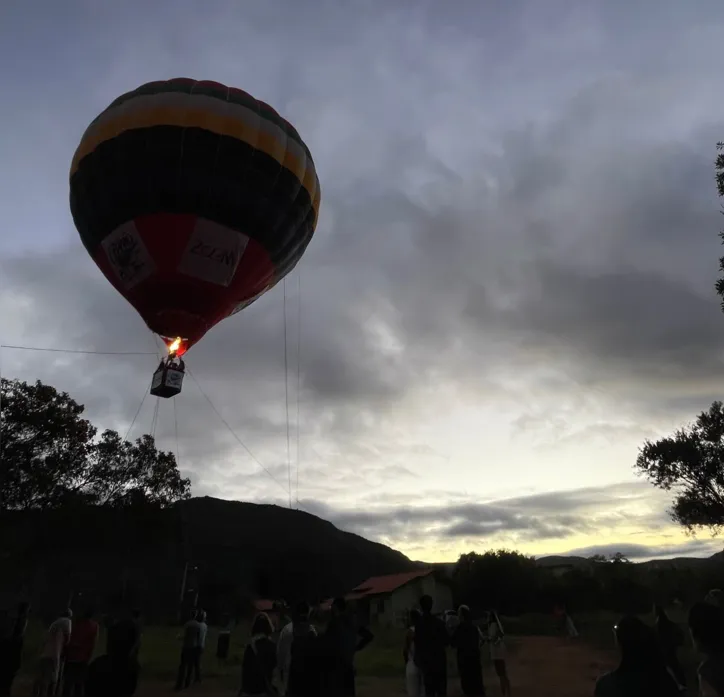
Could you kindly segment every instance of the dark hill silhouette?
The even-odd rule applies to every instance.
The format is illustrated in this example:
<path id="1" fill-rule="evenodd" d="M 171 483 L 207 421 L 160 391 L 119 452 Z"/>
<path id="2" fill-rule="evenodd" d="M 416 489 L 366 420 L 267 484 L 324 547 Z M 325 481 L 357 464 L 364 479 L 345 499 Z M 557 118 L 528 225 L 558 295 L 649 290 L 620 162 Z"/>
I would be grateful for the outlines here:
<path id="1" fill-rule="evenodd" d="M 212 612 L 239 612 L 256 597 L 319 600 L 348 590 L 370 576 L 416 569 L 416 564 L 398 551 L 336 528 L 332 523 L 305 512 L 269 505 L 229 501 L 206 497 L 180 502 L 168 510 L 126 512 L 94 508 L 35 512 L 9 512 L 0 520 L 0 591 L 15 593 L 25 588 L 39 604 L 60 606 L 70 594 L 81 594 L 106 605 L 109 597 L 123 595 L 128 602 L 139 603 L 148 614 L 172 616 L 178 609 L 184 569 L 187 565 L 186 591 L 199 594 L 199 602 Z M 45 580 L 53 568 L 53 584 Z"/>
<path id="2" fill-rule="evenodd" d="M 352 533 L 341 531 L 329 522 L 306 512 L 273 505 L 236 502 L 203 497 L 176 504 L 182 520 L 188 557 L 201 565 L 207 578 L 245 577 L 247 587 L 260 597 L 273 597 L 321 599 L 348 590 L 370 576 L 414 569 L 416 565 L 401 553 Z"/>
<path id="3" fill-rule="evenodd" d="M 679 557 L 667 559 L 655 559 L 641 562 L 634 560 L 630 560 L 639 568 L 698 568 L 706 566 L 716 561 L 724 561 L 724 552 L 719 552 L 707 558 L 689 557 Z M 570 556 L 552 555 L 554 556 L 541 557 L 537 558 L 536 562 L 539 567 L 548 568 L 560 566 L 583 567 L 589 566 L 594 563 L 591 559 L 578 556 Z"/>

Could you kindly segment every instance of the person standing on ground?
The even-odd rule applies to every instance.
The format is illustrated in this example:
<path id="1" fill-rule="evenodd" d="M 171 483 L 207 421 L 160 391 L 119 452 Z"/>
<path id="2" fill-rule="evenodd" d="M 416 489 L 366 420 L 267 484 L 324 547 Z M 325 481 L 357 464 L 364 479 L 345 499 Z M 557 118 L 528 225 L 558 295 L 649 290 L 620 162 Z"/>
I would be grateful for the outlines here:
<path id="1" fill-rule="evenodd" d="M 195 651 L 194 658 L 194 682 L 197 683 L 201 681 L 201 663 L 208 633 L 208 626 L 206 622 L 206 612 L 202 610 L 199 610 L 197 617 L 199 625 L 199 644 Z"/>
<path id="2" fill-rule="evenodd" d="M 599 678 L 595 685 L 594 697 L 619 697 L 631 695 L 637 697 L 679 697 L 679 688 L 676 681 L 666 669 L 653 629 L 634 616 L 626 616 L 615 626 L 615 634 L 621 657 L 619 667 Z"/>
<path id="3" fill-rule="evenodd" d="M 55 694 L 56 687 L 60 676 L 61 664 L 65 649 L 70 639 L 72 628 L 72 613 L 71 609 L 66 609 L 50 626 L 45 638 L 38 666 L 38 673 L 33 686 L 33 697 L 48 697 Z"/>
<path id="4" fill-rule="evenodd" d="M 284 599 L 283 600 L 278 601 L 278 610 L 271 620 L 274 631 L 272 637 L 272 639 L 278 648 L 282 632 L 287 626 L 291 626 L 292 623 L 291 610 Z M 279 670 L 279 664 L 277 664 L 277 670 Z"/>
<path id="5" fill-rule="evenodd" d="M 226 614 L 222 618 L 221 623 L 221 627 L 218 635 L 216 656 L 218 660 L 226 661 L 227 660 L 229 653 L 231 641 L 232 625 L 232 620 L 230 615 Z"/>
<path id="6" fill-rule="evenodd" d="M 348 612 L 346 601 L 343 597 L 338 597 L 333 600 L 330 619 L 322 639 L 322 649 L 324 664 L 324 681 L 325 693 L 331 697 L 354 697 L 356 693 L 356 673 L 354 663 L 356 653 L 362 650 L 373 640 L 374 636 L 366 627 L 358 626 Z"/>
<path id="7" fill-rule="evenodd" d="M 288 622 L 281 624 L 281 615 L 279 615 L 273 636 L 276 645 L 277 655 L 277 681 L 281 694 L 285 694 L 289 668 L 289 664 L 291 659 L 291 645 L 293 637 L 293 621 L 290 617 Z"/>
<path id="8" fill-rule="evenodd" d="M 511 693 L 511 685 L 507 670 L 507 650 L 504 638 L 504 630 L 496 611 L 494 609 L 489 613 L 487 627 L 487 640 L 489 643 L 490 656 L 501 687 L 501 694 L 505 697 L 510 697 Z"/>
<path id="9" fill-rule="evenodd" d="M 321 689 L 321 681 L 320 648 L 316 630 L 309 621 L 310 607 L 306 601 L 302 601 L 296 606 L 291 623 L 286 626 L 282 631 L 277 649 L 281 674 L 285 688 L 284 692 L 289 697 L 319 697 Z"/>
<path id="10" fill-rule="evenodd" d="M 452 637 L 460 623 L 459 613 L 457 613 L 453 610 L 445 612 L 445 622 L 448 633 Z"/>
<path id="11" fill-rule="evenodd" d="M 483 638 L 479 628 L 472 622 L 472 614 L 468 606 L 462 604 L 458 611 L 459 622 L 453 632 L 451 642 L 457 653 L 457 663 L 462 693 L 467 697 L 484 697 L 485 693 L 483 679 L 480 649 Z"/>
<path id="12" fill-rule="evenodd" d="M 416 646 L 415 655 L 418 667 L 422 673 L 425 692 L 426 697 L 445 697 L 447 693 L 447 662 L 446 647 L 449 642 L 449 636 L 444 621 L 432 614 L 433 600 L 430 595 L 423 595 L 419 600 L 420 609 L 422 614 L 415 631 Z"/>
<path id="13" fill-rule="evenodd" d="M 690 610 L 688 622 L 695 645 L 703 655 L 703 660 L 698 668 L 700 697 L 721 697 L 724 693 L 724 609 L 718 606 L 707 603 L 696 603 Z"/>
<path id="14" fill-rule="evenodd" d="M 707 594 L 705 598 L 705 602 L 719 607 L 721 608 L 724 607 L 724 594 L 721 589 L 711 589 Z"/>
<path id="15" fill-rule="evenodd" d="M 0 639 L 0 697 L 9 697 L 14 680 L 21 665 L 25 634 L 31 605 L 27 602 L 20 602 L 17 607 L 15 614 L 12 618 L 6 635 Z"/>
<path id="16" fill-rule="evenodd" d="M 89 663 L 93 657 L 99 634 L 99 625 L 93 618 L 95 613 L 89 608 L 82 616 L 73 623 L 70 639 L 66 651 L 66 658 L 63 679 L 63 697 L 85 697 L 85 685 Z"/>
<path id="17" fill-rule="evenodd" d="M 684 689 L 686 685 L 686 675 L 679 660 L 678 654 L 679 648 L 683 646 L 684 642 L 684 634 L 680 627 L 669 618 L 663 607 L 656 605 L 655 608 L 656 619 L 655 624 L 656 631 L 665 664 L 679 685 Z"/>
<path id="18" fill-rule="evenodd" d="M 111 687 L 115 693 L 127 697 L 134 695 L 137 688 L 140 669 L 138 657 L 140 652 L 141 634 L 141 612 L 137 609 L 125 608 L 121 616 L 117 621 L 113 621 L 108 631 L 107 642 L 107 653 L 109 660 Z"/>
<path id="19" fill-rule="evenodd" d="M 277 694 L 276 690 L 273 685 L 273 676 L 277 661 L 276 647 L 272 639 L 273 625 L 269 617 L 264 613 L 259 613 L 253 622 L 251 631 L 252 637 L 244 652 L 242 667 L 242 679 L 239 697 L 271 697 Z"/>
<path id="20" fill-rule="evenodd" d="M 553 620 L 556 631 L 562 635 L 565 635 L 566 631 L 566 611 L 564 606 L 560 603 L 556 603 L 553 608 Z"/>
<path id="21" fill-rule="evenodd" d="M 197 618 L 197 613 L 195 610 L 183 628 L 181 653 L 175 688 L 178 691 L 189 687 L 191 683 L 194 670 L 195 662 L 201 642 L 201 637 L 202 631 L 201 624 Z"/>
<path id="22" fill-rule="evenodd" d="M 287 610 L 286 605 L 284 600 L 277 600 L 272 602 L 272 608 L 271 612 L 268 616 L 273 628 L 272 639 L 277 645 L 281 631 L 292 621 Z"/>
<path id="23" fill-rule="evenodd" d="M 416 647 L 415 631 L 421 617 L 421 612 L 417 609 L 410 610 L 410 625 L 406 634 L 405 643 L 403 649 L 403 657 L 405 664 L 405 676 L 406 690 L 408 697 L 424 697 L 424 686 L 421 672 L 416 663 Z"/>
<path id="24" fill-rule="evenodd" d="M 570 639 L 576 639 L 579 635 L 572 618 L 569 612 L 567 610 L 565 613 L 565 626 L 567 637 Z"/>

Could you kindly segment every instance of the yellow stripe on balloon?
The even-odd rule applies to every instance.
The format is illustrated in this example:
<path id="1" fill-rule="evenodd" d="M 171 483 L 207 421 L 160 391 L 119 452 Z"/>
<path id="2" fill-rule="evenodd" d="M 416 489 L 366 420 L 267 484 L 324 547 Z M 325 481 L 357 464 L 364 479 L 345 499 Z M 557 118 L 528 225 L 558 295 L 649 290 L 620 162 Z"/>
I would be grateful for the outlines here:
<path id="1" fill-rule="evenodd" d="M 194 96 L 190 95 L 189 108 L 173 107 L 145 97 L 138 97 L 139 102 L 143 99 L 146 103 L 141 105 L 128 103 L 120 106 L 116 116 L 111 109 L 86 131 L 74 155 L 70 172 L 71 176 L 77 171 L 82 160 L 103 143 L 109 141 L 127 131 L 161 126 L 202 128 L 221 136 L 231 137 L 243 142 L 275 159 L 279 164 L 293 173 L 308 192 L 316 215 L 319 209 L 318 180 L 313 166 L 306 157 L 300 158 L 287 147 L 287 137 L 284 131 L 246 107 L 216 100 L 219 108 L 211 110 L 190 106 Z M 250 124 L 255 115 L 258 126 Z"/>

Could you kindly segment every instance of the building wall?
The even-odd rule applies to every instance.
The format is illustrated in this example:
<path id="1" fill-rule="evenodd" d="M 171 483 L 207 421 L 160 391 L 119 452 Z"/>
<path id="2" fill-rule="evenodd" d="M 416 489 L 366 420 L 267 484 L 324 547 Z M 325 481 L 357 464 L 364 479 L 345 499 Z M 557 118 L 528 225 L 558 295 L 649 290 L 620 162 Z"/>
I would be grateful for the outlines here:
<path id="1" fill-rule="evenodd" d="M 370 621 L 374 624 L 386 626 L 399 626 L 404 622 L 410 609 L 417 608 L 421 596 L 427 594 L 432 596 L 434 602 L 433 611 L 437 613 L 452 609 L 452 592 L 450 586 L 446 583 L 437 581 L 432 574 L 415 580 L 401 587 L 391 594 L 370 599 Z"/>

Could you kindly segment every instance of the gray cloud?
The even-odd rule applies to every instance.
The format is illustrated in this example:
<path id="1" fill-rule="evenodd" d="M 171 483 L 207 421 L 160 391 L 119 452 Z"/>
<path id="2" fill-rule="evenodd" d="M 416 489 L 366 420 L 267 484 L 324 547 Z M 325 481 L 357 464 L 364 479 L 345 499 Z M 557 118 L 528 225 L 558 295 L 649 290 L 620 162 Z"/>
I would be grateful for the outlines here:
<path id="1" fill-rule="evenodd" d="M 682 557 L 707 557 L 721 550 L 721 542 L 713 538 L 695 538 L 683 541 L 666 542 L 673 537 L 665 509 L 664 496 L 652 492 L 650 485 L 640 482 L 544 493 L 479 503 L 467 500 L 455 492 L 418 491 L 412 502 L 403 503 L 398 495 L 362 497 L 355 507 L 345 509 L 329 505 L 320 499 L 303 499 L 295 504 L 301 509 L 330 521 L 339 528 L 385 543 L 402 543 L 408 553 L 428 551 L 432 548 L 444 549 L 450 543 L 462 542 L 477 551 L 502 547 L 535 546 L 542 550 L 548 545 L 573 536 L 597 536 L 624 527 L 628 529 L 628 535 L 649 535 L 662 540 L 661 544 L 642 544 L 624 540 L 591 545 L 554 554 L 589 557 L 595 554 L 612 555 L 619 552 L 636 561 Z M 279 495 L 261 498 L 264 502 L 285 505 L 286 499 Z M 224 481 L 222 477 L 218 489 L 202 493 L 223 497 Z M 440 500 L 439 504 L 414 504 L 417 498 L 429 501 L 433 495 Z M 282 465 L 274 472 L 281 477 L 287 472 Z M 641 504 L 651 504 L 652 498 L 661 504 L 640 508 Z M 450 552 L 448 561 L 455 561 L 456 553 Z M 255 479 L 244 475 L 247 484 Z M 544 550 L 535 556 L 548 556 Z"/>
<path id="2" fill-rule="evenodd" d="M 282 287 L 214 330 L 188 355 L 190 368 L 227 423 L 271 473 L 277 483 L 245 452 L 189 378 L 178 407 L 180 464 L 192 474 L 196 492 L 259 499 L 285 495 L 291 462 L 300 461 L 300 497 L 340 524 L 384 539 L 410 539 L 415 526 L 425 526 L 442 541 L 508 535 L 521 540 L 551 540 L 596 531 L 589 512 L 597 510 L 597 524 L 629 523 L 617 501 L 651 496 L 650 490 L 628 485 L 470 504 L 458 491 L 438 492 L 439 505 L 420 504 L 425 483 L 417 480 L 410 503 L 358 513 L 332 508 L 372 490 L 380 502 L 388 485 L 415 481 L 420 463 L 451 464 L 411 432 L 412 404 L 436 405 L 444 393 L 510 412 L 513 431 L 549 452 L 575 441 L 606 447 L 625 437 L 642 439 L 680 418 L 688 418 L 717 396 L 710 376 L 721 372 L 724 324 L 712 286 L 717 275 L 719 217 L 711 166 L 723 101 L 715 89 L 722 11 L 717 4 L 659 3 L 655 17 L 618 2 L 538 4 L 519 0 L 497 8 L 473 4 L 360 7 L 320 0 L 308 7 L 292 2 L 250 7 L 220 3 L 213 12 L 185 1 L 149 8 L 130 2 L 113 8 L 75 1 L 66 14 L 49 7 L 40 17 L 17 9 L 3 52 L 24 66 L 4 119 L 13 138 L 1 143 L 0 200 L 9 230 L 0 242 L 1 311 L 4 343 L 99 349 L 153 350 L 153 341 L 140 320 L 94 268 L 75 236 L 67 211 L 67 165 L 84 125 L 117 94 L 154 75 L 191 74 L 238 83 L 276 106 L 296 124 L 315 154 L 324 189 L 321 226 L 301 266 L 301 324 L 297 320 L 297 276 L 287 279 L 291 412 L 296 423 L 296 332 L 301 330 L 300 443 L 293 426 L 287 456 Z M 78 396 L 98 424 L 127 429 L 151 374 L 154 357 L 79 357 L 3 351 L 3 374 L 46 380 Z M 163 404 L 158 436 L 164 448 L 177 447 L 172 409 Z M 153 405 L 148 402 L 134 429 L 150 425 Z M 59 57 L 51 62 L 30 55 L 32 45 Z M 661 499 L 661 516 L 646 523 L 663 525 L 666 503 Z"/>
<path id="3" fill-rule="evenodd" d="M 641 482 L 545 493 L 485 502 L 456 501 L 445 492 L 438 492 L 439 504 L 415 505 L 381 501 L 379 496 L 361 502 L 353 509 L 341 510 L 317 501 L 303 500 L 305 509 L 331 521 L 340 527 L 376 539 L 403 539 L 409 537 L 428 537 L 435 541 L 466 540 L 477 546 L 497 544 L 502 535 L 515 544 L 550 541 L 577 535 L 594 535 L 603 530 L 621 526 L 633 527 L 648 532 L 660 531 L 668 522 L 663 497 L 656 494 L 648 484 Z M 638 506 L 653 499 L 661 502 L 661 509 L 639 511 Z M 417 492 L 419 498 L 429 498 L 431 492 Z"/>
<path id="4" fill-rule="evenodd" d="M 600 554 L 608 556 L 620 553 L 632 560 L 641 561 L 656 559 L 682 557 L 708 557 L 722 550 L 722 543 L 715 540 L 696 539 L 673 545 L 650 546 L 630 543 L 626 542 L 597 545 L 572 550 L 566 554 L 573 556 L 579 556 L 588 557 Z"/>

